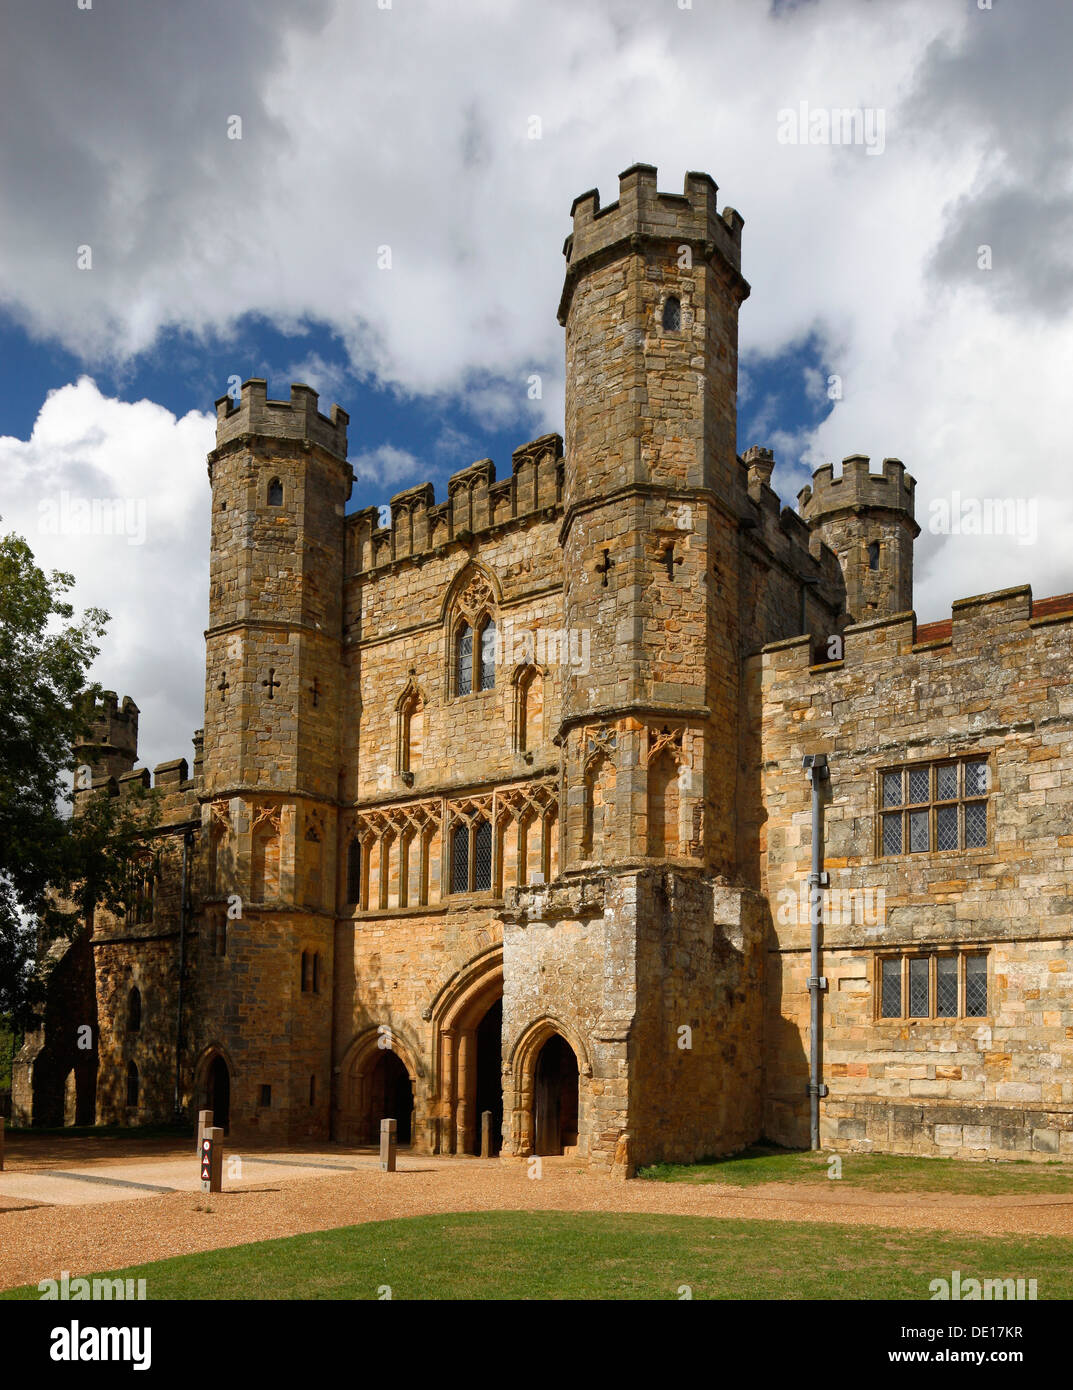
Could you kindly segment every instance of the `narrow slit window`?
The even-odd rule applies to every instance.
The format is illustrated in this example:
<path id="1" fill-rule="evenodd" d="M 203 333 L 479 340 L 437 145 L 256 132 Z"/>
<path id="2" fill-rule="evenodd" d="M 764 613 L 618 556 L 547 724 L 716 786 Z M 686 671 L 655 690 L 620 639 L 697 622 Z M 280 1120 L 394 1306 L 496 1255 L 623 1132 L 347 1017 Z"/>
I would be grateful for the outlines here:
<path id="1" fill-rule="evenodd" d="M 662 318 L 662 326 L 665 331 L 679 331 L 681 327 L 681 309 L 680 300 L 673 296 L 667 298 L 664 304 Z"/>
<path id="2" fill-rule="evenodd" d="M 283 486 L 280 478 L 273 478 L 268 485 L 267 502 L 268 506 L 273 507 L 283 507 Z"/>

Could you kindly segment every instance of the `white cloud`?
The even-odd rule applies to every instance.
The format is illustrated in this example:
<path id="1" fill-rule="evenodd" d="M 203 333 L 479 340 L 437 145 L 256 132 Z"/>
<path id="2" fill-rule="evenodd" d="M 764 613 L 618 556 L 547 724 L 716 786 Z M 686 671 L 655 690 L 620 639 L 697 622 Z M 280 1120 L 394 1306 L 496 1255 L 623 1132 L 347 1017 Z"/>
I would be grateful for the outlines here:
<path id="1" fill-rule="evenodd" d="M 424 480 L 427 470 L 426 466 L 410 452 L 385 443 L 374 449 L 352 455 L 350 459 L 358 478 L 380 484 L 394 491 L 399 490 L 396 485 L 410 479 L 416 483 Z"/>
<path id="2" fill-rule="evenodd" d="M 5 484 L 0 529 L 24 536 L 42 569 L 72 572 L 76 582 L 70 598 L 79 612 L 90 606 L 105 608 L 112 617 L 90 678 L 133 698 L 140 710 L 140 750 L 146 767 L 180 756 L 192 761 L 191 733 L 203 724 L 204 630 L 208 615 L 209 494 L 204 460 L 215 441 L 215 423 L 211 416 L 192 412 L 181 419 L 148 400 L 128 403 L 103 396 L 90 378 L 49 393 L 28 440 L 0 436 L 0 472 Z"/>
<path id="3" fill-rule="evenodd" d="M 921 537 L 919 611 L 938 617 L 956 595 L 1030 579 L 1038 593 L 1073 588 L 1066 557 L 1069 429 L 1063 402 L 1070 377 L 1071 208 L 1069 43 L 1073 12 L 1064 0 L 980 10 L 959 0 L 832 0 L 787 8 L 733 0 L 681 10 L 671 3 L 475 0 L 449 5 L 235 0 L 225 8 L 200 0 L 169 8 L 118 0 L 85 13 L 18 6 L 8 20 L 10 48 L 50 53 L 49 83 L 28 63 L 15 66 L 0 95 L 20 136 L 0 149 L 5 198 L 0 211 L 0 299 L 33 330 L 80 352 L 118 357 L 150 345 L 163 325 L 223 328 L 248 311 L 282 324 L 325 319 L 349 350 L 353 373 L 405 393 L 426 393 L 470 407 L 488 427 L 535 420 L 531 433 L 562 428 L 562 333 L 555 321 L 572 197 L 597 184 L 605 205 L 617 196 L 617 172 L 639 159 L 659 165 L 661 186 L 678 192 L 685 169 L 708 169 L 745 218 L 743 268 L 754 289 L 742 312 L 742 351 L 770 356 L 813 336 L 845 396 L 809 440 L 771 420 L 770 438 L 820 461 L 856 452 L 900 456 L 918 480 L 918 511 L 957 488 L 1006 497 L 1015 488 L 1041 501 L 1037 545 Z M 807 101 L 810 108 L 862 107 L 884 111 L 884 151 L 777 142 L 779 112 Z M 806 478 L 790 456 L 779 460 L 789 497 Z M 74 270 L 75 247 L 93 245 L 94 270 Z M 995 270 L 976 271 L 976 247 L 993 245 Z M 227 140 L 227 117 L 243 115 L 243 140 Z M 542 401 L 527 399 L 531 373 L 545 376 Z M 159 72 L 167 66 L 168 101 L 160 100 Z M 1019 63 L 1031 80 L 1010 80 Z"/>

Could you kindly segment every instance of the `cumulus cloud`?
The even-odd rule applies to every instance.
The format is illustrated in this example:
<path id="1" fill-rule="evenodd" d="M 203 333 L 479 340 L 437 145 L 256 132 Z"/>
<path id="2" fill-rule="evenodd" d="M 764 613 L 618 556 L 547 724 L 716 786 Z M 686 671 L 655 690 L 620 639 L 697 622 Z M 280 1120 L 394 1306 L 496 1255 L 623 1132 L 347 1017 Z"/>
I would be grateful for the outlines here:
<path id="1" fill-rule="evenodd" d="M 72 572 L 76 581 L 71 597 L 79 612 L 90 606 L 105 608 L 112 617 L 91 677 L 133 698 L 141 711 L 141 755 L 146 767 L 181 755 L 192 761 L 191 734 L 203 724 L 204 629 L 208 619 L 208 557 L 209 497 L 204 458 L 214 444 L 213 417 L 193 412 L 180 419 L 152 401 L 128 403 L 103 396 L 89 377 L 48 394 L 28 440 L 0 436 L 0 475 L 4 480 L 1 528 L 24 536 L 42 569 Z"/>
<path id="2" fill-rule="evenodd" d="M 408 480 L 421 481 L 427 470 L 425 465 L 409 451 L 386 444 L 373 449 L 352 455 L 350 459 L 357 477 L 388 486 L 393 486 Z"/>
<path id="3" fill-rule="evenodd" d="M 678 192 L 685 169 L 708 169 L 745 218 L 743 269 L 754 288 L 740 321 L 743 356 L 769 358 L 806 339 L 843 383 L 843 397 L 817 429 L 804 433 L 772 417 L 768 439 L 781 449 L 776 481 L 791 498 L 814 464 L 855 452 L 900 456 L 918 480 L 919 511 L 955 491 L 1037 498 L 1042 524 L 1034 547 L 1005 538 L 925 535 L 920 544 L 920 613 L 938 617 L 957 595 L 1030 579 L 1038 592 L 1072 588 L 1066 560 L 1068 427 L 1063 401 L 1070 377 L 1071 92 L 1066 71 L 1072 16 L 1064 0 L 982 10 L 957 0 L 842 0 L 766 6 L 743 0 L 681 8 L 629 0 L 578 5 L 571 0 L 471 0 L 455 5 L 268 0 L 152 6 L 121 0 L 82 13 L 66 0 L 45 0 L 7 15 L 1 103 L 19 136 L 1 149 L 0 298 L 28 328 L 87 356 L 119 358 L 150 346 L 164 325 L 221 329 L 251 311 L 282 325 L 323 320 L 345 346 L 356 379 L 465 404 L 490 428 L 531 409 L 529 382 L 541 376 L 543 428 L 562 429 L 562 333 L 555 321 L 572 197 L 597 184 L 605 204 L 617 195 L 617 172 L 639 159 L 659 165 L 662 187 Z M 884 113 L 884 149 L 779 140 L 780 114 L 806 102 L 811 109 L 860 108 Z M 92 246 L 93 270 L 76 271 L 76 248 Z M 977 269 L 978 244 L 993 245 L 992 270 Z M 307 362 L 307 373 L 328 381 L 326 363 Z M 242 117 L 241 139 L 228 139 L 230 117 Z M 49 82 L 31 57 L 48 52 Z"/>

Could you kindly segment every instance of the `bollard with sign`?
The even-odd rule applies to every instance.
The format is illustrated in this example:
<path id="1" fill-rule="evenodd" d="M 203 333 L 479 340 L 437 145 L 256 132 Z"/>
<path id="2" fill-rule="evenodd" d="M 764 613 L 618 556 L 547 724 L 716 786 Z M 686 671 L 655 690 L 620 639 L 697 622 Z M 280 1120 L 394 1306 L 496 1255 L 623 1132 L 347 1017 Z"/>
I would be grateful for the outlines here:
<path id="1" fill-rule="evenodd" d="M 392 1172 L 396 1171 L 396 1135 L 397 1123 L 394 1118 L 386 1118 L 381 1120 L 380 1143 L 380 1171 Z"/>
<path id="2" fill-rule="evenodd" d="M 213 1111 L 209 1110 L 200 1110 L 198 1115 L 196 1149 L 200 1154 L 202 1141 L 206 1133 L 213 1127 Z"/>
<path id="3" fill-rule="evenodd" d="M 222 1192 L 223 1140 L 223 1128 L 209 1128 L 202 1138 L 200 1155 L 201 1173 L 201 1185 L 203 1190 L 213 1192 Z"/>

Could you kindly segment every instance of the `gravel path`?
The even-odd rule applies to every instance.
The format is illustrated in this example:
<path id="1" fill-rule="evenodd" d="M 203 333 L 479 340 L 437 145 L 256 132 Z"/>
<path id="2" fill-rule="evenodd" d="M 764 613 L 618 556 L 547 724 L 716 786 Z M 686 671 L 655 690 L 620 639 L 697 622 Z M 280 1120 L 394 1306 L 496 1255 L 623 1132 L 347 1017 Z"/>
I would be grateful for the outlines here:
<path id="1" fill-rule="evenodd" d="M 397 1174 L 381 1174 L 372 1155 L 333 1149 L 330 1154 L 250 1155 L 245 1180 L 214 1196 L 189 1190 L 117 1197 L 121 1189 L 86 1187 L 89 1197 L 78 1205 L 26 1205 L 26 1199 L 0 1195 L 0 1289 L 57 1277 L 64 1269 L 76 1275 L 189 1253 L 353 1224 L 430 1213 L 527 1209 L 654 1213 L 829 1223 L 995 1235 L 1006 1233 L 1073 1236 L 1073 1195 L 989 1197 L 876 1193 L 832 1183 L 807 1187 L 771 1184 L 755 1189 L 618 1180 L 590 1175 L 569 1160 L 545 1160 L 542 1179 L 529 1179 L 524 1163 L 402 1156 Z M 134 1164 L 123 1163 L 123 1171 L 150 1185 L 161 1178 L 185 1149 Z M 15 1171 L 24 1175 L 55 1168 L 55 1154 L 31 1164 L 20 1160 Z M 315 1161 L 360 1165 L 356 1170 L 331 1173 L 309 1166 Z M 0 1175 L 0 1189 L 6 1185 L 10 1172 Z"/>

